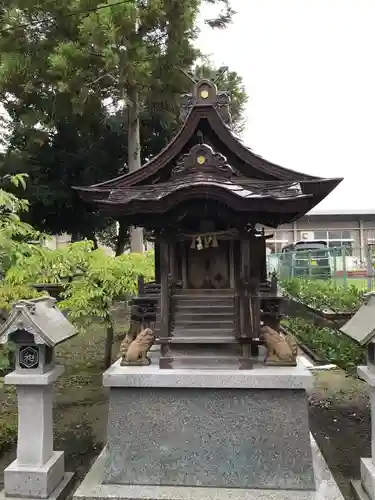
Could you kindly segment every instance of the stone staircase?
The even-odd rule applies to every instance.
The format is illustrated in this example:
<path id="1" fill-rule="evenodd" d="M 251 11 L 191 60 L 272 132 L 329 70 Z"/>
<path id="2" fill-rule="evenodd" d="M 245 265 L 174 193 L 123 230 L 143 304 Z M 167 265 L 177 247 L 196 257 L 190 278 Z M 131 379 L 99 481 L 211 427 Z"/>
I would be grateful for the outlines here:
<path id="1" fill-rule="evenodd" d="M 173 307 L 174 313 L 171 336 L 168 351 L 161 363 L 161 368 L 216 368 L 221 369 L 237 367 L 248 368 L 248 361 L 241 358 L 241 347 L 235 335 L 234 291 L 229 289 L 195 290 L 180 289 L 176 292 L 173 298 Z"/>
<path id="2" fill-rule="evenodd" d="M 234 295 L 232 290 L 222 290 L 179 290 L 173 298 L 174 313 L 174 317 L 172 333 L 174 339 L 180 343 L 188 343 L 192 341 L 196 343 L 219 343 L 232 342 L 234 338 Z"/>

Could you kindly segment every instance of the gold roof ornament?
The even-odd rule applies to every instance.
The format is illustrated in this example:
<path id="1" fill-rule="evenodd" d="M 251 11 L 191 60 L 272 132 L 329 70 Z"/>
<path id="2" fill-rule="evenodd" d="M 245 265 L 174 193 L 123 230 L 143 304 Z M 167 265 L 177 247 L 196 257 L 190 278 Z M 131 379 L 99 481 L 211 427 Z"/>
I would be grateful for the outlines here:
<path id="1" fill-rule="evenodd" d="M 209 93 L 207 89 L 205 89 L 200 92 L 200 97 L 203 99 L 207 99 L 209 97 Z"/>

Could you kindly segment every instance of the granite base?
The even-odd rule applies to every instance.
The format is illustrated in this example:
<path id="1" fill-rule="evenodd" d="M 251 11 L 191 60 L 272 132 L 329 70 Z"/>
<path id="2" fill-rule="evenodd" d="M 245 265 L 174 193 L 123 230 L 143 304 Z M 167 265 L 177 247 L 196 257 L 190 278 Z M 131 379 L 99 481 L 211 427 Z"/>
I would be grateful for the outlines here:
<path id="1" fill-rule="evenodd" d="M 17 460 L 13 461 L 4 471 L 4 488 L 6 496 L 46 499 L 64 478 L 64 453 L 55 451 L 48 461 L 43 465 L 39 467 L 35 467 L 20 465 Z"/>
<path id="2" fill-rule="evenodd" d="M 115 363 L 104 375 L 104 385 L 110 386 L 107 434 L 107 454 L 103 482 L 109 484 L 176 486 L 219 488 L 314 490 L 315 486 L 309 435 L 307 401 L 305 387 L 310 385 L 312 377 L 306 369 L 298 367 L 266 367 L 262 365 L 251 370 L 162 370 L 156 365 L 145 367 L 122 367 Z"/>
<path id="3" fill-rule="evenodd" d="M 104 483 L 113 484 L 136 484 L 145 485 L 262 488 L 310 490 L 315 489 L 308 425 L 307 403 L 304 390 L 271 390 L 170 388 L 112 388 L 110 392 L 107 435 L 108 458 L 105 469 Z"/>
<path id="4" fill-rule="evenodd" d="M 65 473 L 65 475 L 57 486 L 50 494 L 46 500 L 62 500 L 66 498 L 68 492 L 71 487 L 73 478 L 75 473 Z M 0 491 L 0 500 L 40 500 L 40 498 L 34 497 L 30 497 L 10 496 L 6 495 L 5 490 Z"/>
<path id="5" fill-rule="evenodd" d="M 99 456 L 81 484 L 74 494 L 73 500 L 107 500 L 116 498 L 116 500 L 345 500 L 342 495 L 314 439 L 310 435 L 316 490 L 314 491 L 282 490 L 227 488 L 183 487 L 154 486 L 103 484 L 105 465 L 108 458 L 108 451 L 106 447 Z"/>

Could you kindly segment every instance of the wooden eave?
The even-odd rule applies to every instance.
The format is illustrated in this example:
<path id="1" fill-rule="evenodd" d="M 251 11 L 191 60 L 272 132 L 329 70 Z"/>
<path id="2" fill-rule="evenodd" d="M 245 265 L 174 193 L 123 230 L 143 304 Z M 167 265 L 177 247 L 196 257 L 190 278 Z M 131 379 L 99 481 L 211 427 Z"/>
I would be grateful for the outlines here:
<path id="1" fill-rule="evenodd" d="M 147 214 L 166 214 L 183 202 L 203 199 L 217 201 L 235 212 L 250 215 L 259 212 L 276 214 L 281 213 L 289 213 L 293 219 L 296 213 L 305 213 L 312 195 L 303 193 L 299 187 L 287 186 L 283 183 L 277 183 L 273 186 L 262 187 L 262 182 L 257 185 L 240 185 L 234 181 L 209 177 L 205 178 L 201 176 L 189 176 L 190 180 L 185 182 L 181 179 L 153 186 L 126 187 L 121 189 L 113 189 L 108 199 L 96 199 L 95 201 L 101 211 L 109 213 L 113 216 L 128 217 L 138 217 Z"/>
<path id="2" fill-rule="evenodd" d="M 90 196 L 86 198 L 86 192 L 81 193 L 82 198 L 95 204 L 99 209 L 111 214 L 113 217 L 124 215 L 125 213 L 135 213 L 135 205 L 141 212 L 145 211 L 145 203 L 150 207 L 146 212 L 162 213 L 162 205 L 164 198 L 158 202 L 151 200 L 139 201 L 135 200 L 129 212 L 129 208 L 127 200 L 129 194 L 136 188 L 154 189 L 160 186 L 160 184 L 146 186 L 125 186 L 121 188 L 101 189 L 90 193 Z M 299 182 L 303 197 L 296 198 L 304 202 L 292 210 L 299 214 L 292 219 L 296 220 L 311 210 L 323 200 L 341 181 L 341 179 L 321 179 L 318 181 L 305 181 Z M 190 186 L 188 179 L 183 191 L 179 190 L 175 196 L 181 200 L 183 196 L 187 198 L 194 197 L 198 192 L 198 187 Z M 199 188 L 203 192 L 199 195 L 206 198 L 211 196 L 212 192 L 206 185 Z M 238 177 L 233 179 L 237 183 L 244 186 L 254 183 L 245 178 Z M 282 212 L 286 208 L 282 200 L 276 200 L 277 206 L 277 210 Z M 243 203 L 247 203 L 244 199 L 236 200 L 236 205 Z M 258 181 L 259 186 L 274 183 Z M 250 198 L 252 205 L 256 204 L 256 198 Z M 232 209 L 239 211 L 244 210 L 241 207 L 237 208 Z M 230 199 L 225 201 L 225 203 L 231 205 Z"/>
<path id="3" fill-rule="evenodd" d="M 189 146 L 196 142 L 196 131 L 202 129 L 210 136 L 211 142 L 216 142 L 215 147 L 217 151 L 236 159 L 234 167 L 247 179 L 256 177 L 266 180 L 293 181 L 310 181 L 318 184 L 322 181 L 328 180 L 287 169 L 272 163 L 255 154 L 240 141 L 225 124 L 214 106 L 198 105 L 193 107 L 183 125 L 172 141 L 157 155 L 137 171 L 123 175 L 111 180 L 86 187 L 74 187 L 79 193 L 81 197 L 87 201 L 105 199 L 111 190 L 131 186 L 157 182 L 158 173 L 168 166 L 172 167 Z M 328 192 L 332 190 L 342 179 L 331 179 L 332 187 Z M 322 200 L 327 194 L 326 189 L 322 191 Z M 229 157 L 228 162 L 233 164 Z"/>

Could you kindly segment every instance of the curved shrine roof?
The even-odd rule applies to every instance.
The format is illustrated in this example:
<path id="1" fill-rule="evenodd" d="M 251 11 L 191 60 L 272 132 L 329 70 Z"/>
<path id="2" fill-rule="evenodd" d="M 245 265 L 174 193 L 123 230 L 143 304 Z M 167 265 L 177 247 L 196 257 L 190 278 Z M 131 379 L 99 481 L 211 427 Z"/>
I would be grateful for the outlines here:
<path id="1" fill-rule="evenodd" d="M 294 213 L 294 219 L 302 216 L 320 202 L 340 183 L 342 179 L 326 179 L 287 169 L 272 163 L 253 153 L 229 128 L 227 116 L 223 111 L 223 101 L 214 84 L 205 79 L 196 84 L 195 92 L 191 98 L 186 120 L 172 141 L 158 154 L 137 171 L 122 175 L 114 179 L 86 187 L 75 188 L 83 199 L 93 202 L 113 215 L 126 213 L 130 214 L 138 211 L 163 213 L 176 204 L 181 197 L 188 199 L 201 196 L 210 197 L 223 201 L 238 211 L 266 210 L 289 211 Z M 204 164 L 199 164 L 199 158 L 205 158 Z M 196 144 L 204 140 L 206 144 Z"/>

